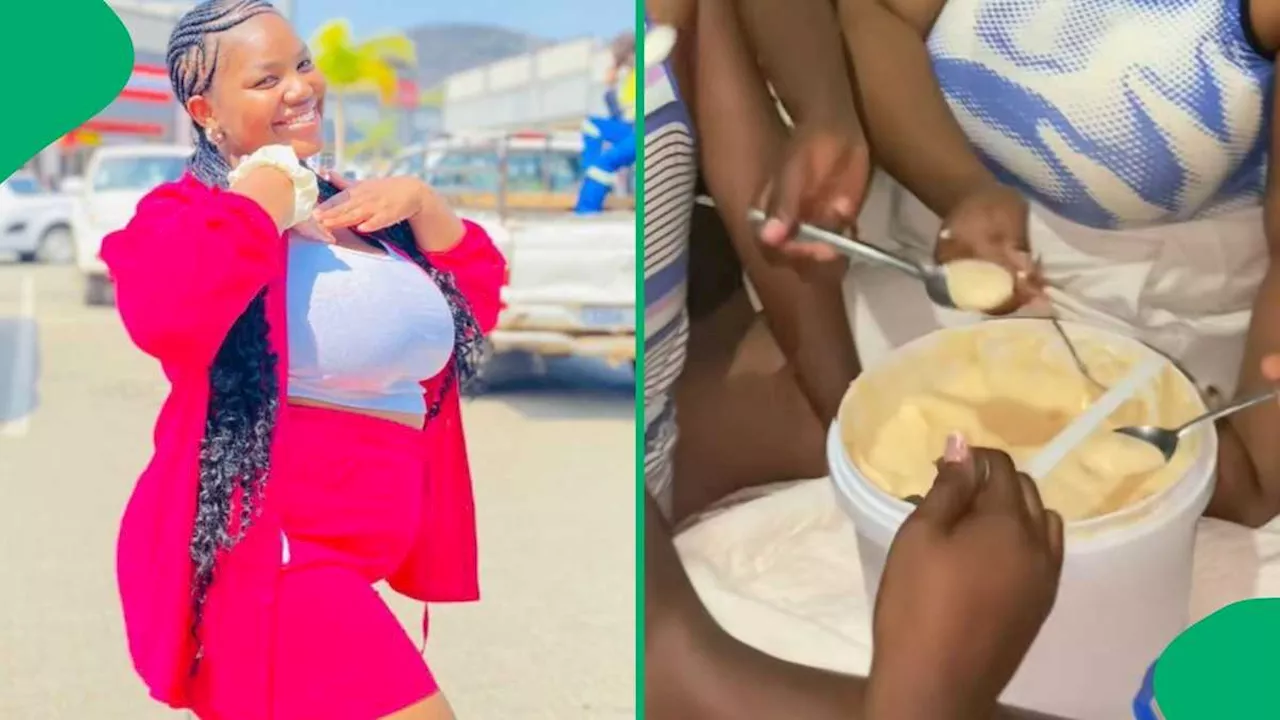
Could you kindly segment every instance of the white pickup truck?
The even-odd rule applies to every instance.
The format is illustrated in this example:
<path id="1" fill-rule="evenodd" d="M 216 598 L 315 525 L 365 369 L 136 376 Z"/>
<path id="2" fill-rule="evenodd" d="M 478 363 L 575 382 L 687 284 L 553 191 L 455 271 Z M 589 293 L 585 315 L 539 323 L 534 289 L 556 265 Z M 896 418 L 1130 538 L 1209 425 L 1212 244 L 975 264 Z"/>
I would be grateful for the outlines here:
<path id="1" fill-rule="evenodd" d="M 636 291 L 636 219 L 631 198 L 624 194 L 613 198 L 606 213 L 579 216 L 572 211 L 581 174 L 578 160 L 582 144 L 576 133 L 545 135 L 522 133 L 502 136 L 487 135 L 433 142 L 419 150 L 430 157 L 419 163 L 404 162 L 396 169 L 417 175 L 450 199 L 460 214 L 485 228 L 505 255 L 510 273 L 502 295 L 504 307 L 491 340 L 496 351 L 525 350 L 545 356 L 593 356 L 618 364 L 635 361 Z"/>
<path id="2" fill-rule="evenodd" d="M 624 214 L 585 217 L 569 215 L 552 219 L 529 217 L 502 217 L 463 210 L 459 213 L 485 227 L 508 261 L 508 278 L 502 292 L 503 309 L 491 338 L 495 351 L 522 350 L 546 356 L 565 355 L 599 357 L 616 364 L 635 360 L 636 300 L 635 216 Z"/>
<path id="3" fill-rule="evenodd" d="M 73 199 L 72 228 L 75 240 L 77 266 L 84 279 L 85 303 L 91 305 L 103 305 L 113 303 L 114 293 L 105 265 L 99 256 L 103 239 L 106 235 L 127 225 L 134 213 L 138 202 L 155 187 L 178 179 L 184 171 L 192 148 L 179 145 L 132 145 L 107 146 L 97 149 L 90 159 L 84 178 L 72 177 L 64 181 L 63 188 Z"/>

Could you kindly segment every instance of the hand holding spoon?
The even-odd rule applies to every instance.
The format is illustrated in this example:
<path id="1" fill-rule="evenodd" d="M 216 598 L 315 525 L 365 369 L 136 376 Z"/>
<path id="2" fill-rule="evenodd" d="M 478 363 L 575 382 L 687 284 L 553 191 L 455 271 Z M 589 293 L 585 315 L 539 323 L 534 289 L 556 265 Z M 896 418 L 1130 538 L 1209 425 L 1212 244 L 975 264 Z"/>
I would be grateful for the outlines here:
<path id="1" fill-rule="evenodd" d="M 1013 292 L 1014 278 L 1000 266 L 978 260 L 961 260 L 941 266 L 930 263 L 918 263 L 873 245 L 854 240 L 807 223 L 801 223 L 798 228 L 800 239 L 824 243 L 848 256 L 866 259 L 899 270 L 921 281 L 930 300 L 937 305 L 949 308 L 983 312 L 1006 302 Z M 767 214 L 756 208 L 750 208 L 747 217 L 757 225 L 767 221 Z M 705 196 L 699 196 L 697 203 L 714 208 L 714 201 Z"/>

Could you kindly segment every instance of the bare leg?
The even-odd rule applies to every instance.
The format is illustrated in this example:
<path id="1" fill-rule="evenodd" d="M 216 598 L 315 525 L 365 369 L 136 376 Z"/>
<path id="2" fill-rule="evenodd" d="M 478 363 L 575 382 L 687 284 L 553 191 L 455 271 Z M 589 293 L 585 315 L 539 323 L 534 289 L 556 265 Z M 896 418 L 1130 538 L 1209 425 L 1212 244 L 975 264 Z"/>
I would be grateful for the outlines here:
<path id="1" fill-rule="evenodd" d="M 675 390 L 680 437 L 675 457 L 676 475 L 674 515 L 677 521 L 740 489 L 780 481 L 823 476 L 826 472 L 822 425 L 802 391 L 796 377 L 761 316 L 753 311 L 745 292 L 741 291 L 691 328 L 688 362 Z"/>
<path id="2" fill-rule="evenodd" d="M 437 693 L 421 701 L 387 716 L 382 720 L 455 720 L 455 716 L 446 698 L 442 692 Z"/>
<path id="3" fill-rule="evenodd" d="M 795 373 L 760 314 L 752 308 L 743 281 L 743 268 L 725 224 L 714 209 L 698 206 L 693 209 L 689 255 L 688 308 L 691 322 L 687 362 L 675 390 L 680 439 L 675 456 L 676 476 L 682 479 L 674 488 L 674 517 L 677 521 L 742 488 L 826 474 L 822 425 L 804 394 Z"/>

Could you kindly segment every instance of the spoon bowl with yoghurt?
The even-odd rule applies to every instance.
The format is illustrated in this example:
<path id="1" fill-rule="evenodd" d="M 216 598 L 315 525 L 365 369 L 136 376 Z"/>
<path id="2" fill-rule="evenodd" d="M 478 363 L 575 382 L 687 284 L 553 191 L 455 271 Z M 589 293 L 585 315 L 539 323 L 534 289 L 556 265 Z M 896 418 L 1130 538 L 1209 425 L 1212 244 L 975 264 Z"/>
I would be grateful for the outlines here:
<path id="1" fill-rule="evenodd" d="M 1004 305 L 1014 296 L 1016 277 L 1005 268 L 997 264 L 977 259 L 963 259 L 940 265 L 929 263 L 918 263 L 873 245 L 854 240 L 809 224 L 801 223 L 798 229 L 798 236 L 805 240 L 824 243 L 848 256 L 867 259 L 899 270 L 920 280 L 930 300 L 940 306 L 974 312 L 988 312 Z M 749 219 L 758 224 L 768 219 L 763 211 L 754 208 L 748 211 Z"/>
<path id="2" fill-rule="evenodd" d="M 1280 390 L 1272 389 L 1252 395 L 1216 410 L 1204 413 L 1176 428 L 1164 428 L 1147 425 L 1141 426 L 1129 426 L 1116 429 L 1114 433 L 1133 440 L 1124 443 L 1132 447 L 1126 449 L 1125 454 L 1153 469 L 1170 460 L 1176 452 L 1182 436 L 1190 429 L 1202 423 L 1216 420 L 1262 403 L 1280 397 Z M 1138 443 L 1144 443 L 1147 447 L 1143 451 Z"/>

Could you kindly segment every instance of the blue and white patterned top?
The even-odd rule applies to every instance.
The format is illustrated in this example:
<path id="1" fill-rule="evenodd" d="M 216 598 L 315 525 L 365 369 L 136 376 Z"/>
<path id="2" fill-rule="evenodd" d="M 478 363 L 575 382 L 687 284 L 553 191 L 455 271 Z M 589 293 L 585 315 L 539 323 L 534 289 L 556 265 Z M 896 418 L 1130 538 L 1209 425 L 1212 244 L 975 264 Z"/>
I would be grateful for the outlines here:
<path id="1" fill-rule="evenodd" d="M 941 89 L 969 139 L 1000 179 L 1067 219 L 1096 229 L 1129 228 L 1189 220 L 1260 204 L 1265 180 L 1269 133 L 1273 63 L 1255 50 L 1237 0 L 948 0 L 927 42 Z"/>

